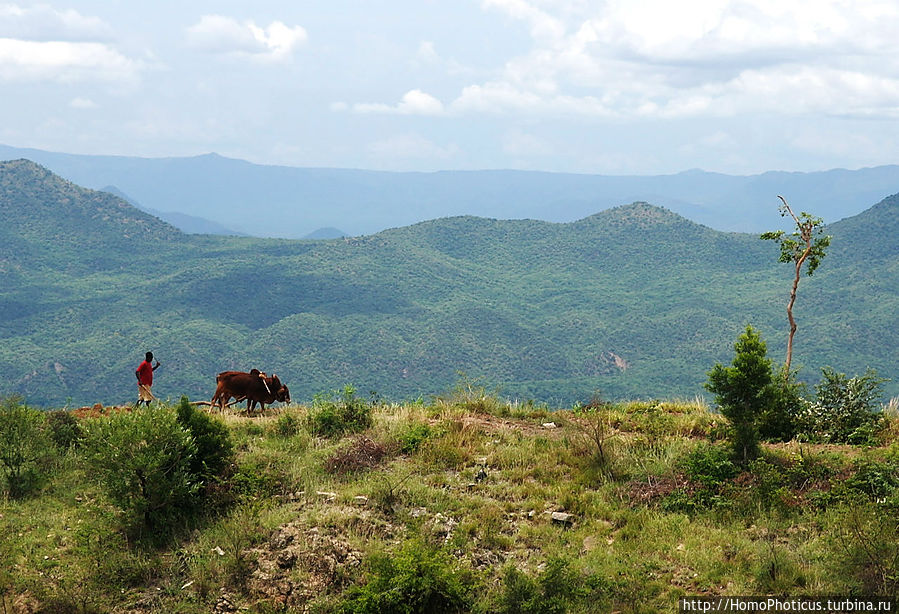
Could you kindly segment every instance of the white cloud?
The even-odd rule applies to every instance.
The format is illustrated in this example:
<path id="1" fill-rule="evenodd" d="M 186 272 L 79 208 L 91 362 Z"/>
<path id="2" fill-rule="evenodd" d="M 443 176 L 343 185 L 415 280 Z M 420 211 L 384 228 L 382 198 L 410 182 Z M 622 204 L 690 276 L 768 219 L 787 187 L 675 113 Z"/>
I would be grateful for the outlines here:
<path id="1" fill-rule="evenodd" d="M 577 0 L 482 0 L 484 10 L 498 10 L 524 25 L 532 37 L 532 49 L 507 61 L 490 81 L 468 84 L 446 108 L 458 113 L 487 113 L 570 114 L 638 119 L 733 115 L 746 112 L 812 113 L 891 118 L 899 114 L 899 39 L 894 34 L 899 28 L 899 3 L 883 0 L 860 0 L 850 3 L 839 0 L 686 0 L 676 3 L 665 0 L 608 0 L 599 4 Z"/>
<path id="2" fill-rule="evenodd" d="M 15 4 L 0 5 L 0 79 L 7 81 L 31 81 L 48 80 L 64 82 L 133 82 L 145 63 L 127 57 L 112 44 L 112 29 L 98 17 L 84 16 L 74 10 L 59 10 L 43 5 L 25 7 Z"/>
<path id="3" fill-rule="evenodd" d="M 444 105 L 437 98 L 418 89 L 407 91 L 397 105 L 389 105 L 381 103 L 357 103 L 351 108 L 358 113 L 375 113 L 409 115 L 440 115 L 444 113 Z"/>
<path id="4" fill-rule="evenodd" d="M 279 21 L 274 21 L 266 27 L 257 26 L 253 21 L 240 22 L 233 18 L 217 15 L 207 15 L 202 17 L 198 23 L 188 28 L 187 33 L 188 41 L 194 48 L 213 53 L 232 54 L 262 59 L 275 60 L 285 59 L 291 56 L 297 47 L 305 43 L 309 39 L 306 31 L 301 25 L 288 26 Z"/>
<path id="5" fill-rule="evenodd" d="M 14 4 L 0 5 L 0 38 L 7 38 L 37 41 L 106 41 L 111 39 L 112 32 L 110 27 L 102 20 L 96 17 L 84 16 L 72 9 L 66 10 L 57 10 L 49 6 L 43 5 L 25 7 Z"/>
<path id="6" fill-rule="evenodd" d="M 139 62 L 130 59 L 111 47 L 101 43 L 54 41 L 50 42 L 27 41 L 0 37 L 0 79 L 12 81 L 53 80 L 64 82 L 83 81 L 129 81 L 135 78 L 141 66 Z"/>

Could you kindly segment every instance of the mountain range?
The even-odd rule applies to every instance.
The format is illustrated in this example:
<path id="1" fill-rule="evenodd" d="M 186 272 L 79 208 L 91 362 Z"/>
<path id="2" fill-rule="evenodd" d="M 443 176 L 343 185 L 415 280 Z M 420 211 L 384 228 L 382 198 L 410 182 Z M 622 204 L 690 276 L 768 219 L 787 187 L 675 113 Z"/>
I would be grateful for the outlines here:
<path id="1" fill-rule="evenodd" d="M 785 309 L 792 267 L 777 262 L 777 247 L 749 233 L 722 232 L 693 222 L 666 208 L 639 202 L 604 210 L 571 222 L 489 219 L 470 216 L 439 218 L 360 237 L 325 240 L 297 240 L 187 234 L 110 193 L 81 187 L 28 160 L 0 162 L 0 394 L 22 394 L 30 404 L 47 405 L 126 402 L 134 397 L 134 370 L 148 349 L 163 363 L 153 390 L 161 397 L 211 398 L 217 371 L 257 368 L 278 374 L 298 401 L 353 383 L 360 391 L 405 400 L 446 392 L 461 380 L 481 382 L 508 398 L 531 399 L 560 406 L 589 399 L 598 391 L 608 398 L 688 398 L 702 394 L 707 372 L 715 362 L 730 363 L 735 339 L 749 323 L 760 330 L 774 360 L 783 360 L 787 327 Z M 824 365 L 853 375 L 871 366 L 888 379 L 886 394 L 899 394 L 895 348 L 899 339 L 896 315 L 899 311 L 899 196 L 890 196 L 861 213 L 827 226 L 834 242 L 817 273 L 801 281 L 795 314 L 799 325 L 794 356 L 802 378 L 813 383 Z"/>
<path id="2" fill-rule="evenodd" d="M 26 158 L 81 186 L 115 192 L 188 233 L 243 234 L 260 237 L 313 238 L 368 234 L 438 218 L 465 215 L 499 219 L 531 219 L 554 222 L 572 222 L 609 208 L 637 201 L 650 202 L 710 228 L 727 231 L 760 232 L 785 227 L 778 211 L 778 194 L 785 196 L 797 211 L 810 211 L 830 223 L 856 214 L 899 190 L 899 166 L 801 173 L 775 171 L 739 177 L 695 170 L 669 175 L 643 176 L 614 176 L 497 170 L 414 173 L 261 165 L 211 154 L 181 158 L 148 158 L 67 154 L 0 145 L 0 160 Z"/>

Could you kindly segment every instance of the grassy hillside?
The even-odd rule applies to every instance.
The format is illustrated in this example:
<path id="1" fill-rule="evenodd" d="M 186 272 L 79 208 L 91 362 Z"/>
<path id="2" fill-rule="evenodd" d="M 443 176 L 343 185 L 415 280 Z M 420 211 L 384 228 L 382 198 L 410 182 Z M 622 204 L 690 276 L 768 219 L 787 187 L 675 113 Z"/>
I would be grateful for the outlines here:
<path id="1" fill-rule="evenodd" d="M 463 385 L 430 403 L 368 405 L 351 392 L 308 406 L 292 406 L 258 418 L 224 417 L 235 455 L 223 474 L 198 493 L 204 505 L 187 518 L 172 511 L 149 532 L 101 487 L 110 462 L 125 463 L 140 451 L 97 448 L 92 442 L 112 423 L 127 424 L 110 408 L 79 413 L 74 428 L 62 420 L 49 432 L 62 448 L 48 445 L 37 465 L 46 476 L 26 498 L 0 500 L 0 610 L 55 612 L 391 612 L 672 612 L 683 596 L 752 595 L 899 595 L 897 556 L 897 422 L 893 412 L 873 447 L 792 444 L 766 445 L 760 458 L 741 469 L 730 462 L 720 440 L 727 426 L 703 404 L 656 402 L 598 405 L 575 412 L 505 404 L 476 386 Z M 337 423 L 324 415 L 351 406 L 361 420 L 346 434 L 324 428 Z M 172 408 L 153 406 L 152 424 L 164 422 Z"/>
<path id="2" fill-rule="evenodd" d="M 163 362 L 154 391 L 162 398 L 211 398 L 215 372 L 255 367 L 278 374 L 298 400 L 351 383 L 391 399 L 413 399 L 446 390 L 462 371 L 510 398 L 533 399 L 563 406 L 588 399 L 599 388 L 610 398 L 695 397 L 713 363 L 728 360 L 732 342 L 749 322 L 762 331 L 774 358 L 784 354 L 789 266 L 777 264 L 775 249 L 754 235 L 717 232 L 650 204 L 634 203 L 566 224 L 462 217 L 440 219 L 360 238 L 325 241 L 297 241 L 184 235 L 108 194 L 81 189 L 28 162 L 0 164 L 4 226 L 0 230 L 0 308 L 0 393 L 20 393 L 37 405 L 119 403 L 133 397 L 133 370 L 148 348 Z M 897 259 L 892 232 L 899 203 L 894 197 L 863 214 L 830 227 L 834 247 L 815 276 L 801 281 L 794 363 L 804 365 L 802 376 L 814 382 L 824 364 L 853 375 L 870 366 L 893 381 L 886 386 L 887 395 L 899 393 L 899 379 L 891 349 L 897 346 Z"/>

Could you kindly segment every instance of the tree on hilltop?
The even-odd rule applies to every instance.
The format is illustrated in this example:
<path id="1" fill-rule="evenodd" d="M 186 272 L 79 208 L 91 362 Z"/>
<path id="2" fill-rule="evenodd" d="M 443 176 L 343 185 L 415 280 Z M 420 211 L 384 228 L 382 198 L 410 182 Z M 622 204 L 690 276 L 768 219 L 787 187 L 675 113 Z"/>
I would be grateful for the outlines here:
<path id="1" fill-rule="evenodd" d="M 794 337 L 797 327 L 793 314 L 793 308 L 796 300 L 798 285 L 804 265 L 807 276 L 811 276 L 820 264 L 831 241 L 831 236 L 823 234 L 823 220 L 804 212 L 796 215 L 783 196 L 777 195 L 783 204 L 779 208 L 783 218 L 789 213 L 795 224 L 795 230 L 789 236 L 783 231 L 773 231 L 764 233 L 759 237 L 763 240 L 773 240 L 780 245 L 780 262 L 792 262 L 796 268 L 787 308 L 787 313 L 790 326 L 784 370 L 784 377 L 789 380 Z"/>

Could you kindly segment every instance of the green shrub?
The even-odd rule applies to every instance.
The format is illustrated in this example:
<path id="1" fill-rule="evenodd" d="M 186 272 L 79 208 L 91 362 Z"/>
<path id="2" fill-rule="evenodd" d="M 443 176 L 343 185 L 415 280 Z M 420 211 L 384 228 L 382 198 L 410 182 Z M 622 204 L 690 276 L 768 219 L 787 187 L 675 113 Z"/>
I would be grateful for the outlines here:
<path id="1" fill-rule="evenodd" d="M 380 553 L 371 555 L 367 561 L 366 584 L 359 586 L 354 586 L 347 590 L 343 601 L 337 610 L 340 614 L 450 614 L 470 611 L 473 579 L 471 573 L 461 568 L 450 554 L 417 540 L 413 540 L 406 543 L 394 554 Z"/>
<path id="2" fill-rule="evenodd" d="M 883 506 L 875 503 L 858 501 L 838 508 L 832 514 L 831 530 L 826 541 L 833 556 L 834 574 L 838 577 L 847 579 L 855 585 L 849 589 L 859 594 L 878 595 L 896 595 L 899 591 L 899 517 Z"/>
<path id="3" fill-rule="evenodd" d="M 748 500 L 747 504 L 754 508 L 760 508 L 768 511 L 773 510 L 786 514 L 789 510 L 789 506 L 794 497 L 787 485 L 788 477 L 777 465 L 760 458 L 751 462 L 748 467 L 749 479 L 750 483 L 748 488 L 743 491 Z"/>
<path id="4" fill-rule="evenodd" d="M 78 421 L 70 412 L 63 410 L 48 412 L 47 419 L 50 437 L 57 449 L 65 451 L 71 448 L 76 447 L 80 444 L 80 440 L 83 436 L 83 432 Z"/>
<path id="5" fill-rule="evenodd" d="M 206 480 L 221 476 L 233 459 L 234 454 L 233 445 L 228 428 L 222 420 L 199 410 L 189 403 L 188 398 L 183 396 L 177 410 L 177 416 L 179 424 L 190 432 L 196 446 L 196 451 L 190 462 L 190 470 L 194 475 Z"/>
<path id="6" fill-rule="evenodd" d="M 50 460 L 52 446 L 45 414 L 41 411 L 26 407 L 17 396 L 0 400 L 0 468 L 3 472 L 5 487 L 10 497 L 15 498 L 23 497 L 36 488 L 44 477 Z"/>
<path id="7" fill-rule="evenodd" d="M 570 569 L 569 562 L 560 558 L 555 558 L 548 561 L 544 570 L 535 578 L 530 578 L 523 572 L 514 567 L 507 567 L 503 577 L 503 589 L 496 611 L 500 614 L 563 614 L 569 611 L 570 605 L 586 596 L 587 592 L 582 579 L 574 570 Z"/>
<path id="8" fill-rule="evenodd" d="M 701 444 L 688 454 L 684 461 L 684 468 L 688 478 L 710 488 L 717 488 L 725 482 L 733 479 L 738 473 L 738 468 L 731 460 L 727 450 L 719 446 L 707 444 Z"/>
<path id="9" fill-rule="evenodd" d="M 286 438 L 292 437 L 298 433 L 302 427 L 302 422 L 297 414 L 291 410 L 280 414 L 277 419 L 273 428 L 274 434 L 279 437 Z"/>
<path id="10" fill-rule="evenodd" d="M 770 441 L 789 441 L 794 438 L 798 431 L 797 417 L 802 411 L 805 403 L 802 397 L 804 385 L 795 381 L 792 373 L 788 379 L 780 379 L 774 383 L 770 404 L 761 410 L 758 420 L 758 433 L 761 438 Z"/>
<path id="11" fill-rule="evenodd" d="M 330 437 L 336 436 L 348 432 L 359 432 L 372 426 L 371 405 L 356 395 L 356 389 L 351 385 L 346 385 L 342 391 L 334 391 L 327 395 L 317 395 L 313 402 L 313 407 L 307 418 L 309 430 L 315 435 Z"/>
<path id="12" fill-rule="evenodd" d="M 174 410 L 167 407 L 149 409 L 145 407 L 131 412 L 122 412 L 96 419 L 89 427 L 86 442 L 86 459 L 88 465 L 111 500 L 124 510 L 132 527 L 158 529 L 163 528 L 172 521 L 187 514 L 193 506 L 200 484 L 200 477 L 192 469 L 195 464 L 197 446 L 189 430 L 181 425 Z"/>
<path id="13" fill-rule="evenodd" d="M 428 424 L 420 423 L 408 423 L 397 438 L 401 454 L 411 454 L 417 451 L 422 444 L 431 438 L 435 434 L 434 430 Z"/>
<path id="14" fill-rule="evenodd" d="M 872 443 L 882 423 L 882 415 L 878 412 L 883 380 L 876 375 L 876 371 L 869 369 L 862 375 L 850 378 L 825 366 L 822 370 L 822 379 L 816 386 L 816 397 L 814 401 L 806 403 L 797 417 L 797 428 L 799 433 L 807 440 L 834 443 Z"/>
<path id="15" fill-rule="evenodd" d="M 733 504 L 723 493 L 740 471 L 731 460 L 731 455 L 725 447 L 707 444 L 701 444 L 684 458 L 681 465 L 690 483 L 686 487 L 678 488 L 665 497 L 662 503 L 663 510 L 691 513 L 701 509 L 728 508 Z"/>
<path id="16" fill-rule="evenodd" d="M 854 473 L 841 485 L 864 495 L 871 500 L 884 500 L 893 496 L 899 486 L 899 466 L 892 463 L 884 462 L 878 460 L 862 458 L 853 462 Z"/>

